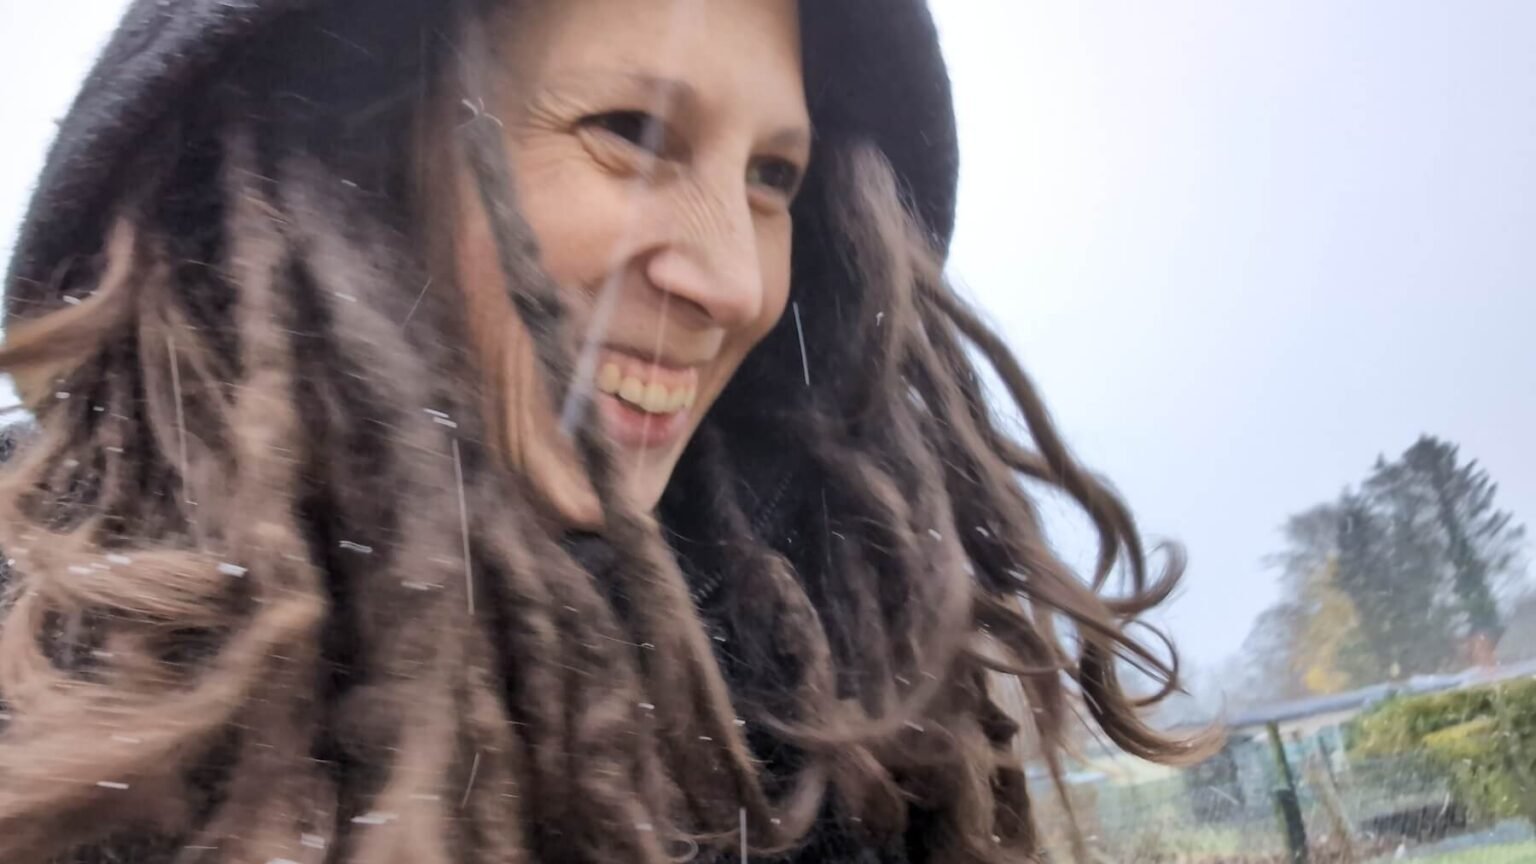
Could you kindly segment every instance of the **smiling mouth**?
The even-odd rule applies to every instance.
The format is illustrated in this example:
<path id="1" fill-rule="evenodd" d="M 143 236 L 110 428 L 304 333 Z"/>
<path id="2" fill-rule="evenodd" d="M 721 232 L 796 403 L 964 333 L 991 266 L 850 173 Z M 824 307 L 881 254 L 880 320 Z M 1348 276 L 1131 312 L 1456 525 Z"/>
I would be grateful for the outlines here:
<path id="1" fill-rule="evenodd" d="M 663 451 L 673 449 L 686 439 L 692 424 L 693 409 L 699 394 L 699 367 L 666 365 L 623 350 L 610 348 L 604 351 L 595 381 L 598 415 L 611 440 L 622 448 L 634 451 Z"/>
<path id="2" fill-rule="evenodd" d="M 629 407 L 648 414 L 665 416 L 678 414 L 692 407 L 697 399 L 698 388 L 697 371 L 691 368 L 680 369 L 667 367 L 615 352 L 608 352 L 600 367 L 594 384 L 598 392 L 609 395 Z"/>

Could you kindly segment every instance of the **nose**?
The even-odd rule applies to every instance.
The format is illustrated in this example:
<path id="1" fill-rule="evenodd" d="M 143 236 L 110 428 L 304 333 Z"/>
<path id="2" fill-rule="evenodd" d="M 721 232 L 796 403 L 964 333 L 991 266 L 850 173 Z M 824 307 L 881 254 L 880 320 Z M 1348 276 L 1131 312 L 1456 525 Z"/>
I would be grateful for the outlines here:
<path id="1" fill-rule="evenodd" d="M 659 240 L 645 264 L 646 278 L 660 291 L 697 309 L 713 323 L 727 329 L 753 322 L 763 311 L 764 293 L 755 225 L 743 181 L 729 182 L 679 184 L 662 195 L 653 216 Z"/>

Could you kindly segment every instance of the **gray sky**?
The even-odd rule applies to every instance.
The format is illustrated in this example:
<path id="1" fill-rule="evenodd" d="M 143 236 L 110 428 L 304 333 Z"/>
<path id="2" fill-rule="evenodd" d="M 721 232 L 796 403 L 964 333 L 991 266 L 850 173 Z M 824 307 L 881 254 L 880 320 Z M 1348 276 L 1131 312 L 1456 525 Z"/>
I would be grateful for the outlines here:
<path id="1" fill-rule="evenodd" d="M 1397 453 L 1423 431 L 1456 440 L 1500 481 L 1503 505 L 1536 524 L 1536 208 L 1536 5 L 1525 0 L 1424 0 L 1108 3 L 1024 0 L 934 0 L 957 88 L 963 150 L 961 209 L 952 270 L 1020 352 L 1083 460 L 1108 475 L 1131 501 L 1149 534 L 1182 540 L 1192 555 L 1187 585 L 1167 619 L 1193 658 L 1209 664 L 1235 649 L 1275 590 L 1259 559 L 1276 548 L 1281 520 L 1359 479 L 1378 452 Z M 7 250 L 54 125 L 124 0 L 0 0 L 0 129 L 0 253 Z M 1062 517 L 1069 551 L 1083 548 L 1084 528 Z"/>
<path id="2" fill-rule="evenodd" d="M 1256 613 L 1275 598 L 1272 579 L 1258 560 L 1276 547 L 1281 520 L 1360 478 L 1378 452 L 1399 453 L 1422 431 L 1450 437 L 1489 468 L 1517 517 L 1536 523 L 1536 169 L 1536 4 L 1522 0 L 1089 3 L 1018 0 L 939 0 L 938 8 L 958 93 L 963 151 L 960 227 L 952 264 L 1040 381 L 1070 441 L 1125 492 L 1150 533 L 1181 538 L 1192 555 L 1188 582 L 1170 618 L 1177 636 L 1197 660 L 1210 661 L 1237 647 Z"/>

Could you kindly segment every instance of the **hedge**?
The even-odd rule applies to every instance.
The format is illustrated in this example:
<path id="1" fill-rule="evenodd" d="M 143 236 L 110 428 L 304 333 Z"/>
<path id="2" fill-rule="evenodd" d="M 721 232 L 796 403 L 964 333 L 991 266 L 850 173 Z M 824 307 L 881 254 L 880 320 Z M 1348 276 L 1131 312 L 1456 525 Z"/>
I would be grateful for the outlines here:
<path id="1" fill-rule="evenodd" d="M 1491 820 L 1522 816 L 1536 825 L 1536 678 L 1484 687 L 1429 695 L 1393 698 L 1354 721 L 1351 754 L 1367 757 L 1408 755 L 1427 759 L 1444 771 L 1457 798 L 1475 818 Z"/>

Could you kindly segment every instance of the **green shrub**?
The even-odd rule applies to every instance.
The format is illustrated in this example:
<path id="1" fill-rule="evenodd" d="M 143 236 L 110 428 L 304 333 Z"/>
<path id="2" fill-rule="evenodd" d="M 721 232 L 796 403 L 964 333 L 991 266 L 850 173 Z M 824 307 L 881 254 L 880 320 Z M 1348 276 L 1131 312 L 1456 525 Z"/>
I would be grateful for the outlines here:
<path id="1" fill-rule="evenodd" d="M 1522 816 L 1536 824 L 1536 680 L 1525 680 L 1441 694 L 1394 698 L 1359 718 L 1352 729 L 1352 754 L 1365 757 L 1402 756 L 1424 759 L 1443 770 L 1458 798 L 1475 818 L 1494 819 Z"/>
<path id="2" fill-rule="evenodd" d="M 1497 718 L 1488 715 L 1431 733 L 1422 740 L 1428 754 L 1450 773 L 1453 788 L 1461 801 L 1474 816 L 1490 818 L 1524 815 L 1522 779 L 1510 764 L 1510 755 L 1500 741 Z"/>

